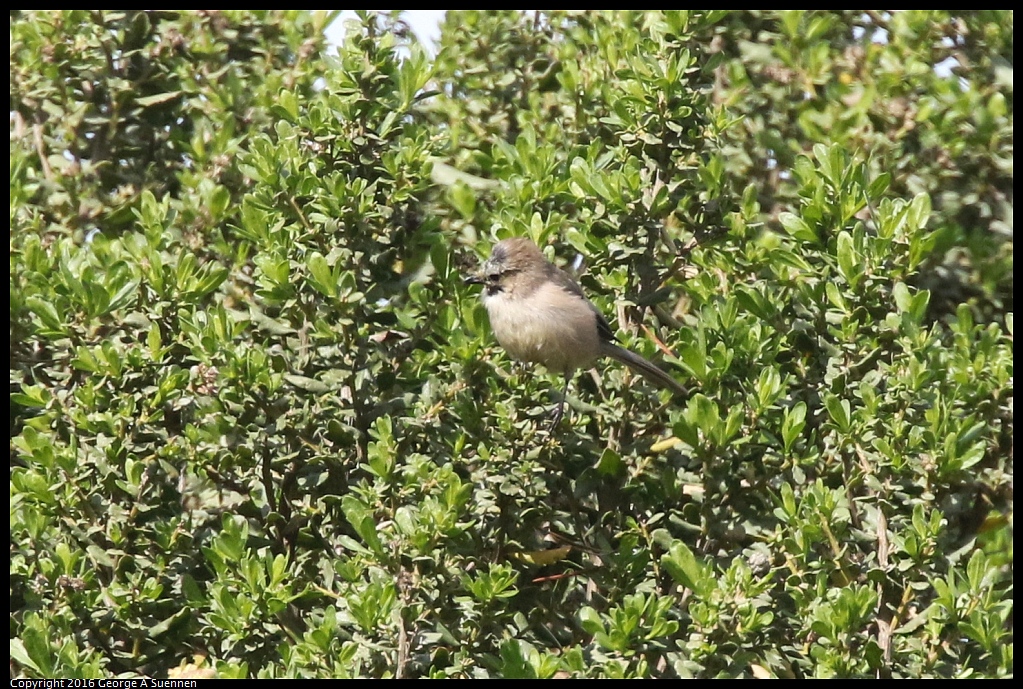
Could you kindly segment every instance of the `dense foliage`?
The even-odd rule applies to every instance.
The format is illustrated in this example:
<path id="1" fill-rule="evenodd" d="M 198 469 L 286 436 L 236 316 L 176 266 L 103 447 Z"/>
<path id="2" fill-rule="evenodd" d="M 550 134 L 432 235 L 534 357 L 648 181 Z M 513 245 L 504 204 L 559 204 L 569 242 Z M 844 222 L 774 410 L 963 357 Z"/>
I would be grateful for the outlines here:
<path id="1" fill-rule="evenodd" d="M 299 12 L 11 12 L 11 676 L 432 677 L 1003 677 L 1013 675 L 1012 12 L 449 12 L 435 59 L 417 46 L 398 15 L 360 15 L 335 55 L 322 36 L 333 16 Z M 619 366 L 601 364 L 569 390 L 570 413 L 556 430 L 546 423 L 557 379 L 512 363 L 492 339 L 476 294 L 461 279 L 498 238 L 527 234 L 563 266 L 584 255 L 580 282 L 626 346 L 658 361 L 691 390 L 675 400 Z"/>

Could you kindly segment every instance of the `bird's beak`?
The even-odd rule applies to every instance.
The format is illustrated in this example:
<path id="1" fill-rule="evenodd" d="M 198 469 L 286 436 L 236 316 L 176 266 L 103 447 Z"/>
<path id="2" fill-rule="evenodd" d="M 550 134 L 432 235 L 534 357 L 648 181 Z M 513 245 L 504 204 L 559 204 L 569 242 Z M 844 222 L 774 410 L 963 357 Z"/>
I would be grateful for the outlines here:
<path id="1" fill-rule="evenodd" d="M 479 275 L 475 273 L 470 274 L 464 278 L 464 284 L 484 284 L 484 279 Z"/>

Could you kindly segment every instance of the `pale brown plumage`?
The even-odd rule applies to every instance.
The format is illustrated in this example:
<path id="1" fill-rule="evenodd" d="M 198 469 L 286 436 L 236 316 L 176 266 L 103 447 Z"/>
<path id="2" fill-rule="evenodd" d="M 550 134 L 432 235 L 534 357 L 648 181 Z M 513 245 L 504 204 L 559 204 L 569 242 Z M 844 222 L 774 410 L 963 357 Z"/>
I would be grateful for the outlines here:
<path id="1" fill-rule="evenodd" d="M 494 246 L 490 257 L 466 282 L 484 285 L 482 300 L 488 312 L 493 332 L 498 341 L 514 359 L 543 364 L 548 369 L 566 376 L 565 391 L 573 374 L 577 369 L 589 367 L 596 359 L 607 356 L 624 363 L 651 381 L 681 395 L 686 393 L 682 385 L 646 359 L 614 343 L 614 335 L 606 320 L 586 298 L 578 284 L 567 274 L 548 261 L 537 246 L 526 237 L 504 239 Z M 559 421 L 563 413 L 564 395 L 555 412 L 554 424 Z"/>

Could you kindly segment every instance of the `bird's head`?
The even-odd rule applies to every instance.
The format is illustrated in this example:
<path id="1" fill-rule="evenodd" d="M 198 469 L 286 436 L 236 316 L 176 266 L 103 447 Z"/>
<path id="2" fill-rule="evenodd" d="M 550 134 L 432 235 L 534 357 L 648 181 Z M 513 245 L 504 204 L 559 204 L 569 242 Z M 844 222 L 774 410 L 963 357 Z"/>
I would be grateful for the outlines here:
<path id="1" fill-rule="evenodd" d="M 536 244 L 526 237 L 516 237 L 500 241 L 493 247 L 490 257 L 474 272 L 465 277 L 465 284 L 482 284 L 486 294 L 491 296 L 503 291 L 507 291 L 511 283 L 536 276 L 542 276 L 545 269 L 549 264 Z"/>

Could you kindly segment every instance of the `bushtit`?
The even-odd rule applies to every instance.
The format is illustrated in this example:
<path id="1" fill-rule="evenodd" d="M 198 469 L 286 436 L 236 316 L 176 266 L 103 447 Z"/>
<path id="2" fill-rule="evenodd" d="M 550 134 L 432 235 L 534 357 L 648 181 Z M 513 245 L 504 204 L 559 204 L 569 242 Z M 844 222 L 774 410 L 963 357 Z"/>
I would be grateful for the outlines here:
<path id="1" fill-rule="evenodd" d="M 607 356 L 622 362 L 651 381 L 676 393 L 685 394 L 685 388 L 656 366 L 642 357 L 615 344 L 615 337 L 608 323 L 584 295 L 579 285 L 567 274 L 548 261 L 537 246 L 526 237 L 504 239 L 494 246 L 490 256 L 476 273 L 466 278 L 466 283 L 483 285 L 482 300 L 487 310 L 493 332 L 501 346 L 515 359 L 543 364 L 548 370 L 565 375 L 565 393 L 576 369 L 589 367 L 596 359 Z M 557 425 L 564 413 L 564 393 L 553 415 L 553 425 Z"/>

